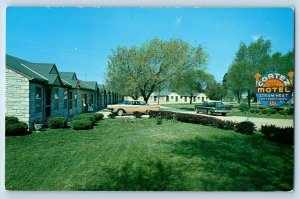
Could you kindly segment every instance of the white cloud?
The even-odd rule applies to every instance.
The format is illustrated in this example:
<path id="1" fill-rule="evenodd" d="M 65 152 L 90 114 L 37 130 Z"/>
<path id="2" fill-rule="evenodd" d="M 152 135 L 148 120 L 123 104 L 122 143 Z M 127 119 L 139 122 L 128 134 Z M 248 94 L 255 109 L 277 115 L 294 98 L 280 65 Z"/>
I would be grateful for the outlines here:
<path id="1" fill-rule="evenodd" d="M 258 34 L 257 34 L 256 35 L 252 35 L 252 39 L 255 41 L 257 40 L 262 36 Z"/>
<path id="2" fill-rule="evenodd" d="M 176 17 L 175 22 L 175 26 L 177 30 L 182 22 L 182 16 L 178 16 L 180 17 Z"/>

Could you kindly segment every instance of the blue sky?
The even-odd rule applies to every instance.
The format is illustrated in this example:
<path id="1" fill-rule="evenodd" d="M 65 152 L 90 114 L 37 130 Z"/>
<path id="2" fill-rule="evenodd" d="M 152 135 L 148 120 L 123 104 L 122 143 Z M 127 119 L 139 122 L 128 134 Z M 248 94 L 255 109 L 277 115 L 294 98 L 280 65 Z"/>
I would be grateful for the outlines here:
<path id="1" fill-rule="evenodd" d="M 289 8 L 190 8 L 75 8 L 9 7 L 7 11 L 6 42 L 6 53 L 32 62 L 55 63 L 60 71 L 74 71 L 81 80 L 93 80 L 104 84 L 104 75 L 109 55 L 118 45 L 129 46 L 135 45 L 139 46 L 142 42 L 156 37 L 165 40 L 173 38 L 178 38 L 188 42 L 193 45 L 201 45 L 209 54 L 207 70 L 214 75 L 217 81 L 221 81 L 232 61 L 241 41 L 248 44 L 261 36 L 272 41 L 272 52 L 280 52 L 284 54 L 294 48 L 294 11 Z"/>

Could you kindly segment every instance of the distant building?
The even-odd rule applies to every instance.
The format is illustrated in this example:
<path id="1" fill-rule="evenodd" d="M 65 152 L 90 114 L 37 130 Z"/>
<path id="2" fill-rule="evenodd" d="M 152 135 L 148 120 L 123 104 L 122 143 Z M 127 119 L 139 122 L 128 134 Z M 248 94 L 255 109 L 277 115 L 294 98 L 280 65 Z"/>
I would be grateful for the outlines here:
<path id="1" fill-rule="evenodd" d="M 175 92 L 167 91 L 164 91 L 160 92 L 155 92 L 150 95 L 148 102 L 150 104 L 165 104 L 170 103 L 168 104 L 181 103 L 189 103 L 190 101 L 190 95 L 186 94 L 180 95 Z M 194 103 L 198 103 L 209 100 L 209 98 L 203 93 L 196 93 L 192 98 L 192 102 Z M 124 99 L 127 100 L 132 100 L 132 98 L 128 96 L 125 96 Z M 144 100 L 144 98 L 140 96 L 138 99 L 140 100 Z"/>

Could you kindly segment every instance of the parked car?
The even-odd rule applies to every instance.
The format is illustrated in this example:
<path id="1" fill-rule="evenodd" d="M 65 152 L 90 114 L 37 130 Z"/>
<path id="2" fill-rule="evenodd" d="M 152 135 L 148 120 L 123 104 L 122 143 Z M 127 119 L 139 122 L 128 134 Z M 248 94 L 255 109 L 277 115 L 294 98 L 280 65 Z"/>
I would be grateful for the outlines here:
<path id="1" fill-rule="evenodd" d="M 144 102 L 145 101 L 136 100 L 132 100 L 130 101 L 125 101 L 121 104 L 108 105 L 107 108 L 109 110 L 113 113 L 118 115 L 121 116 L 126 113 L 127 114 L 133 114 L 133 112 L 139 112 L 145 114 L 147 114 L 150 110 L 155 111 L 159 110 L 160 106 L 158 105 L 150 105 Z"/>
<path id="2" fill-rule="evenodd" d="M 209 115 L 211 115 L 215 113 L 221 114 L 222 116 L 226 116 L 226 114 L 231 112 L 232 110 L 232 106 L 230 105 L 224 105 L 223 102 L 219 101 L 212 100 L 208 101 L 204 101 L 203 103 L 199 104 L 197 104 L 194 106 L 196 113 L 201 113 L 199 112 L 205 113 Z"/>

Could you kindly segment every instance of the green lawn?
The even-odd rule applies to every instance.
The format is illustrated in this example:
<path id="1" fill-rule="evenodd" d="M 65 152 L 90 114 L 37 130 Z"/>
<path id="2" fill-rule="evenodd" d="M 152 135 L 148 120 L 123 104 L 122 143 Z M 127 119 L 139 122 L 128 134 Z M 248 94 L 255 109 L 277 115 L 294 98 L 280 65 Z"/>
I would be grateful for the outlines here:
<path id="1" fill-rule="evenodd" d="M 157 125 L 154 119 L 136 119 L 134 123 L 130 123 L 124 119 L 106 119 L 99 122 L 95 128 L 91 130 L 77 131 L 69 129 L 50 130 L 19 137 L 6 137 L 6 155 L 5 182 L 7 190 L 181 190 L 204 191 L 258 191 L 289 190 L 293 189 L 293 148 L 268 141 L 258 134 L 251 136 L 240 134 L 230 130 L 222 130 L 200 125 L 168 121 L 163 121 L 162 125 Z"/>
<path id="2" fill-rule="evenodd" d="M 283 119 L 293 119 L 294 117 L 294 115 L 282 115 L 278 113 L 276 114 L 271 114 L 253 113 L 247 112 L 245 113 L 241 112 L 238 108 L 238 103 L 224 103 L 226 104 L 233 105 L 233 110 L 232 112 L 227 114 L 229 116 L 236 116 L 255 117 L 264 118 Z M 196 104 L 162 104 L 162 106 L 174 108 L 185 110 L 194 111 L 194 105 Z M 251 108 L 256 108 L 256 105 L 252 103 Z M 265 108 L 263 105 L 259 105 L 259 107 Z"/>

